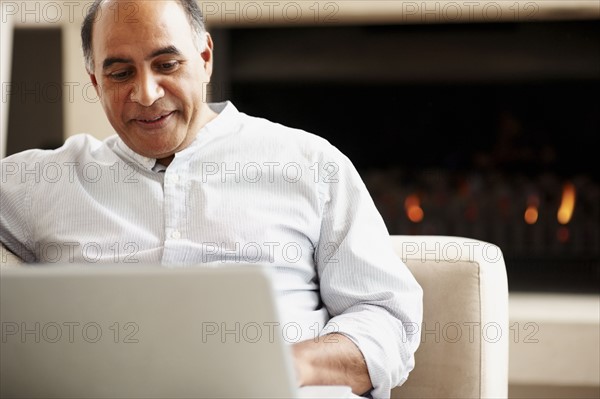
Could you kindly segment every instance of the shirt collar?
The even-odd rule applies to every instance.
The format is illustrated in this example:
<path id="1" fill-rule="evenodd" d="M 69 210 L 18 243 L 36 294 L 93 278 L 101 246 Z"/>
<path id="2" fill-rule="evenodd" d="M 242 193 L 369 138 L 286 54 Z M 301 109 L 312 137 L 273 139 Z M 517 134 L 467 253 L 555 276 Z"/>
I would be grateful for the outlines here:
<path id="1" fill-rule="evenodd" d="M 209 107 L 218 114 L 214 119 L 201 128 L 193 142 L 187 147 L 180 152 L 183 152 L 195 148 L 202 144 L 216 135 L 229 133 L 233 131 L 237 131 L 239 124 L 239 112 L 235 106 L 229 101 L 217 103 L 208 103 Z M 130 149 L 119 136 L 117 140 L 117 145 L 125 157 L 137 163 L 147 170 L 162 171 L 167 168 L 160 168 L 156 159 L 143 156 Z"/>

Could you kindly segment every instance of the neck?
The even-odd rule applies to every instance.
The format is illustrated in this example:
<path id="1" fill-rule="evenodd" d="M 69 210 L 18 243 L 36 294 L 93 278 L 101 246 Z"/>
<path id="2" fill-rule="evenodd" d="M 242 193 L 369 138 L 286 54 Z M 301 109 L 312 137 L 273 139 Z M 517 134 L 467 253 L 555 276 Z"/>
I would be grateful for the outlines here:
<path id="1" fill-rule="evenodd" d="M 205 113 L 203 112 L 204 117 L 200 120 L 199 127 L 195 130 L 198 131 L 208 123 L 219 115 L 211 109 L 206 105 Z M 176 154 L 172 154 L 166 157 L 157 159 L 158 163 L 168 167 L 174 158 Z M 190 137 L 189 141 L 179 148 L 176 152 L 180 151 L 186 148 L 190 145 L 193 140 L 196 136 Z"/>
<path id="2" fill-rule="evenodd" d="M 168 167 L 174 158 L 174 154 L 167 157 L 159 159 L 157 159 L 157 163 L 161 164 Z"/>

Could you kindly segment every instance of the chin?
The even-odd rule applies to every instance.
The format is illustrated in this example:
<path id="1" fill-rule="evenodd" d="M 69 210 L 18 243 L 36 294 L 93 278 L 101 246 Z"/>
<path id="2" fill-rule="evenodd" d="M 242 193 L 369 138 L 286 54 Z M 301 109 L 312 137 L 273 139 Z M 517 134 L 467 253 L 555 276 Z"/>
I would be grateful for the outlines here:
<path id="1" fill-rule="evenodd" d="M 152 158 L 156 158 L 167 157 L 171 155 L 176 152 L 179 144 L 170 142 L 164 143 L 156 139 L 147 139 L 142 142 L 138 142 L 135 148 L 137 148 L 136 152 L 147 157 Z"/>

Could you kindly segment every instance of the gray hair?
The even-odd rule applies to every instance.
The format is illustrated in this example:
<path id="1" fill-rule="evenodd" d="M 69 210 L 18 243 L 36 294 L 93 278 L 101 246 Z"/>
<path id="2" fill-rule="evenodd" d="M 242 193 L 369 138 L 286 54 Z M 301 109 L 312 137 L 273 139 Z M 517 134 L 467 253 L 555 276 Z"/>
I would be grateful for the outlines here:
<path id="1" fill-rule="evenodd" d="M 105 0 L 95 0 L 88 10 L 81 28 L 81 33 L 82 47 L 84 58 L 85 66 L 88 73 L 93 73 L 94 69 L 94 62 L 92 46 L 92 33 L 95 22 L 98 16 L 99 9 L 101 5 Z M 194 33 L 193 40 L 198 51 L 204 51 L 206 44 L 206 30 L 201 10 L 196 1 L 197 0 L 177 0 L 180 4 L 185 12 L 191 27 Z"/>

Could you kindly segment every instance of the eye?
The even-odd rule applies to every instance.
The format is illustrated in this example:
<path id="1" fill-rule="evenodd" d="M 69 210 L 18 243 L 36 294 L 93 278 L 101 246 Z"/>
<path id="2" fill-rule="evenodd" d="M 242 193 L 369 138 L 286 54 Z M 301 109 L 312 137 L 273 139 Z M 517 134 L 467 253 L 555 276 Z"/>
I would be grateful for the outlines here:
<path id="1" fill-rule="evenodd" d="M 164 72 L 172 72 L 178 69 L 180 65 L 180 62 L 176 60 L 172 60 L 168 61 L 164 61 L 157 63 L 157 67 L 156 65 L 157 70 Z"/>
<path id="2" fill-rule="evenodd" d="M 133 73 L 129 70 L 121 70 L 119 71 L 113 72 L 108 74 L 108 77 L 112 80 L 118 82 L 124 81 L 128 79 L 131 75 Z"/>

